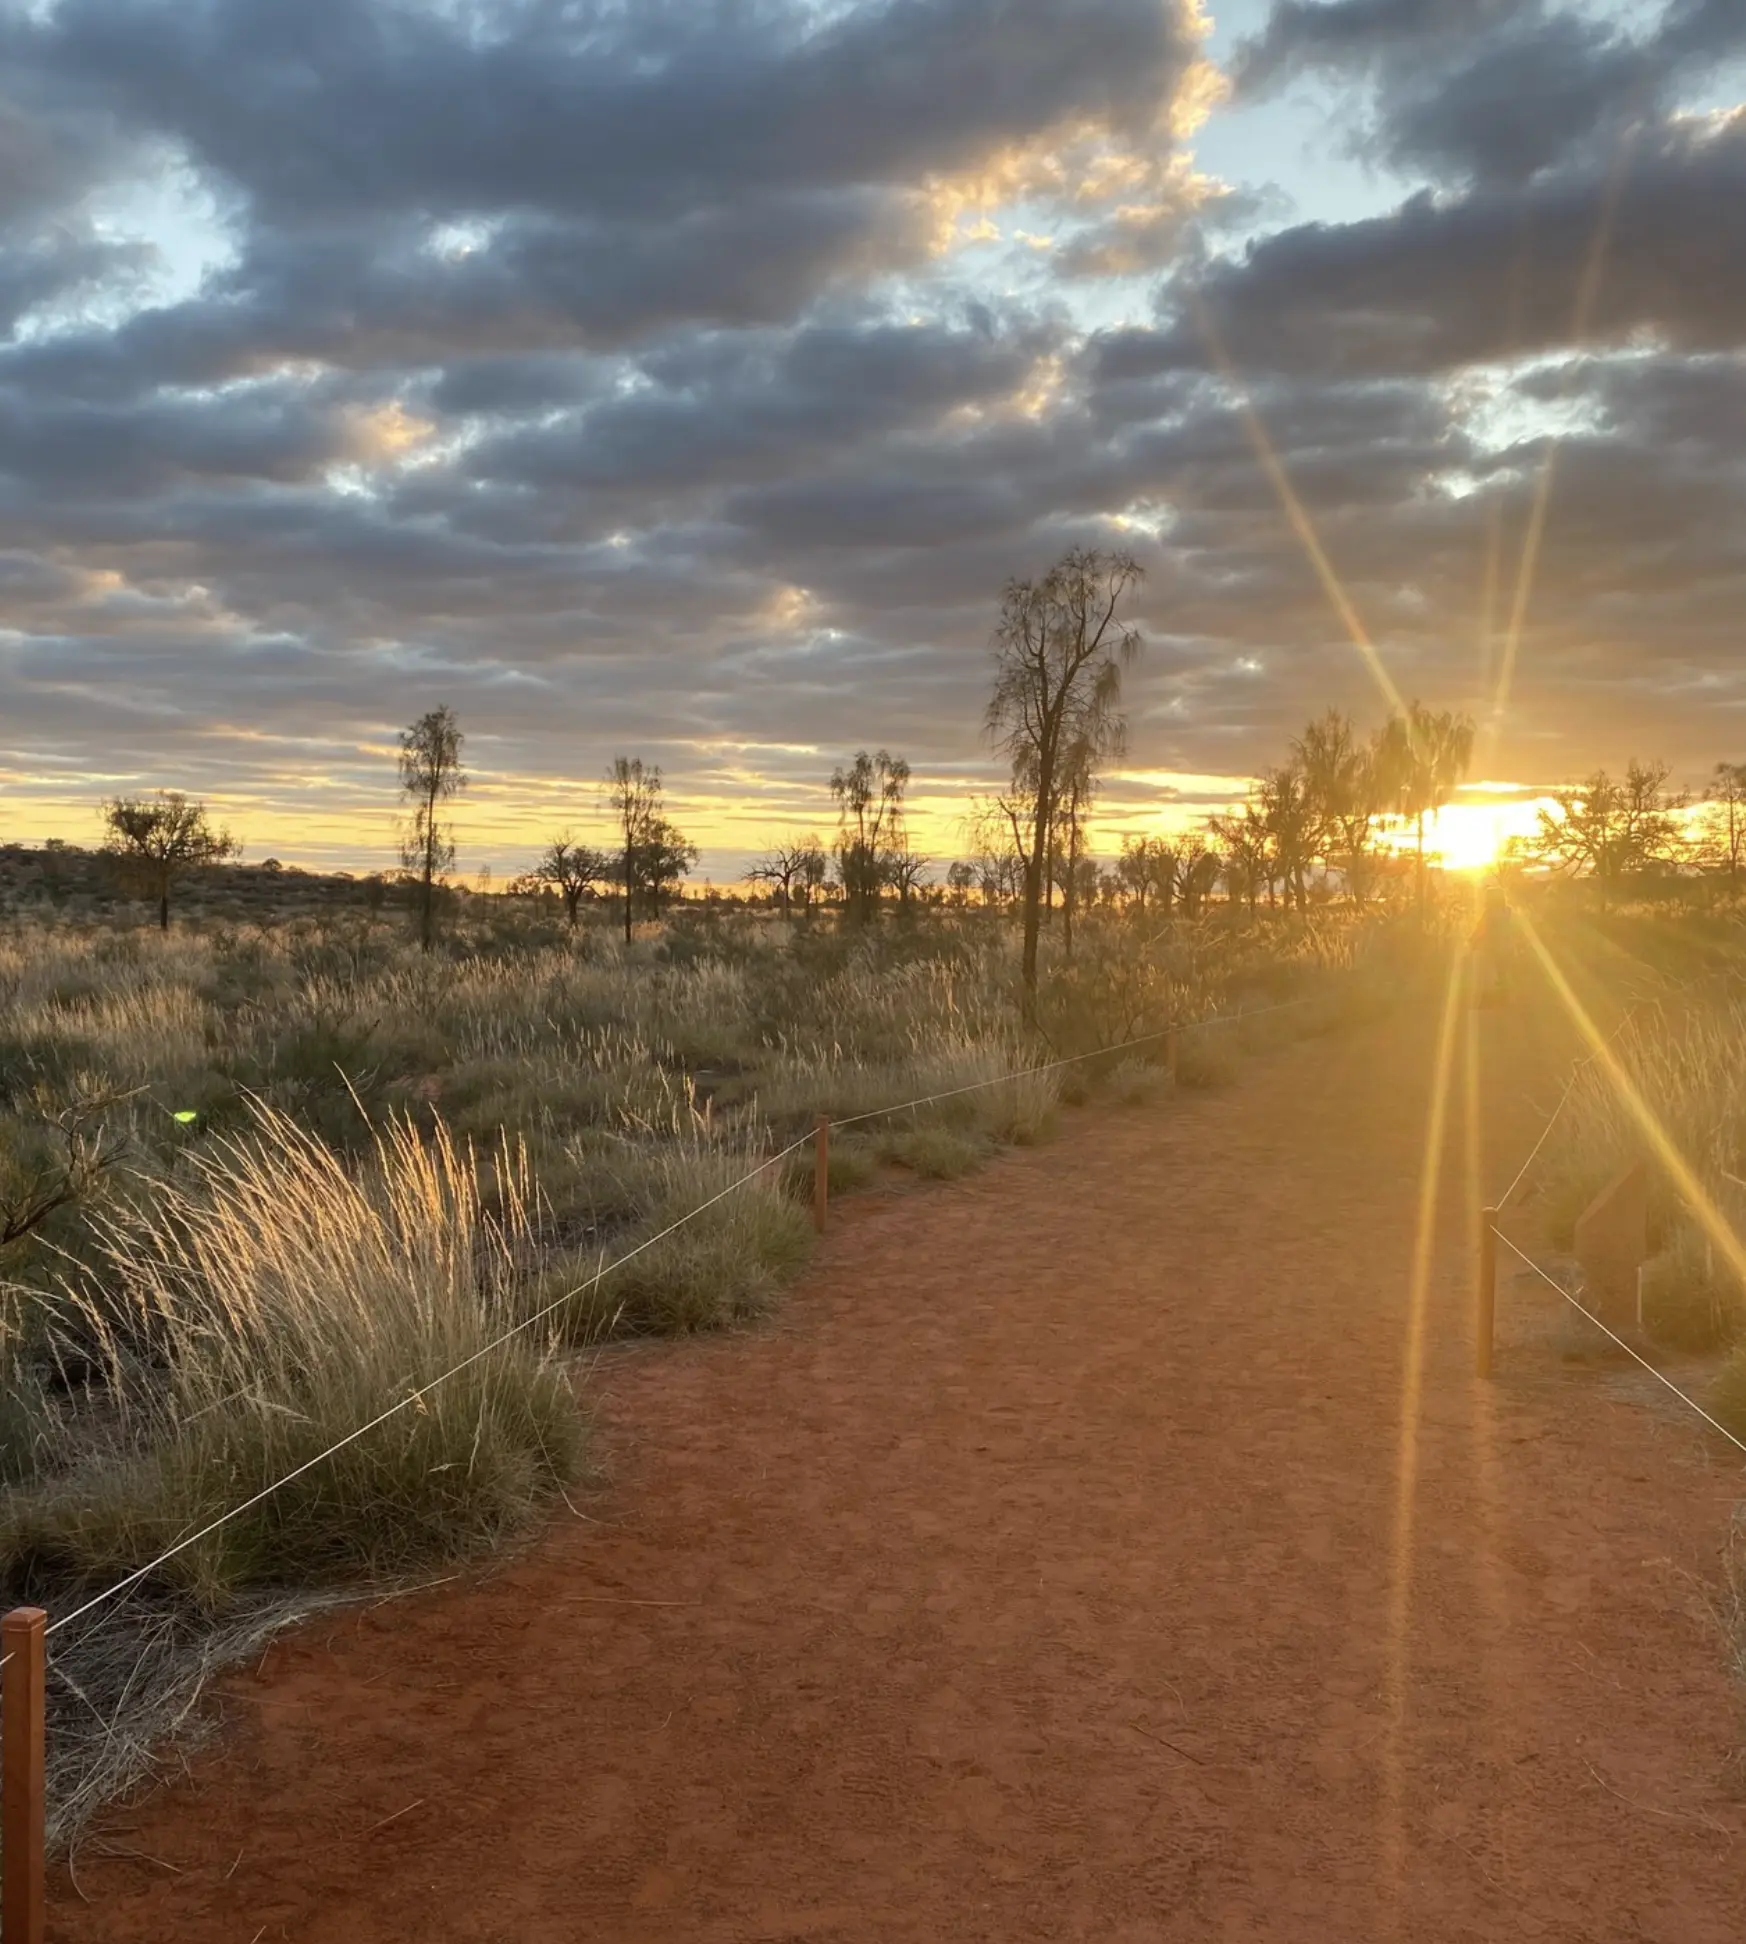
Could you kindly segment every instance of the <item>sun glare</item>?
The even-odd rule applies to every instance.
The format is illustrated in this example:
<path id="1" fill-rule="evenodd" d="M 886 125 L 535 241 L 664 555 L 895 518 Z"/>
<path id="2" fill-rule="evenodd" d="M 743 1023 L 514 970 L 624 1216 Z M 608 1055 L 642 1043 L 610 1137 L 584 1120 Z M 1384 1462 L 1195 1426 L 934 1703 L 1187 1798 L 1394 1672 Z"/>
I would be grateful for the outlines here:
<path id="1" fill-rule="evenodd" d="M 1455 871 L 1484 871 L 1496 863 L 1510 840 L 1530 834 L 1536 827 L 1537 801 L 1511 798 L 1498 801 L 1470 801 L 1448 804 L 1425 820 L 1425 848 L 1428 856 L 1435 856 L 1444 869 Z M 1390 841 L 1398 848 L 1410 851 L 1416 846 L 1416 832 L 1410 823 L 1391 832 Z"/>

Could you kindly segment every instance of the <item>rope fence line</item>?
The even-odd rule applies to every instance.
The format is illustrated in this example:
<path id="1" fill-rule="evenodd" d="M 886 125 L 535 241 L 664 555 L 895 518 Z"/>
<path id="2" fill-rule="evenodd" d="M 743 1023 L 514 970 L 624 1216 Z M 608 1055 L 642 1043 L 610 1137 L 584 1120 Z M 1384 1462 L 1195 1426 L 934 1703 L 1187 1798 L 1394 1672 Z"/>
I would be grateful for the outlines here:
<path id="1" fill-rule="evenodd" d="M 1602 1045 L 1577 1062 L 1558 1101 L 1525 1161 L 1496 1204 L 1484 1210 L 1480 1275 L 1477 1368 L 1481 1378 L 1491 1374 L 1496 1281 L 1496 1243 L 1500 1243 L 1574 1309 L 1682 1403 L 1746 1455 L 1746 1441 L 1725 1426 L 1583 1303 L 1501 1229 L 1497 1221 L 1538 1157 L 1583 1073 L 1624 1031 L 1642 1008 L 1641 1002 L 1631 1008 Z"/>
<path id="2" fill-rule="evenodd" d="M 824 1131 L 903 1112 L 1089 1060 L 1114 1055 L 1199 1027 L 1234 1023 L 1304 1004 L 1316 995 L 1309 994 L 1273 1005 L 1176 1024 L 1105 1047 L 1012 1071 L 966 1085 L 834 1120 L 821 1117 L 819 1125 L 768 1156 L 721 1190 L 515 1324 L 487 1344 L 407 1394 L 318 1453 L 227 1510 L 43 1629 L 44 1640 L 127 1592 L 192 1547 L 364 1437 L 406 1409 L 418 1405 L 427 1394 L 500 1349 L 578 1297 L 591 1291 L 622 1266 L 660 1243 L 770 1169 L 822 1137 Z M 0 1656 L 0 1671 L 9 1665 L 14 1649 Z"/>
<path id="3" fill-rule="evenodd" d="M 1582 1074 L 1599 1056 L 1599 1049 L 1577 1060 L 1558 1101 L 1532 1149 L 1496 1205 L 1500 1212 L 1508 1206 L 1517 1189 L 1528 1174 L 1573 1093 Z M 1605 1043 L 1609 1046 L 1620 1037 L 1642 1006 L 1638 1005 L 1629 1010 Z"/>
<path id="4" fill-rule="evenodd" d="M 1566 1288 L 1493 1224 L 1490 1228 L 1493 1235 L 1543 1281 L 1669 1391 L 1745 1455 L 1746 1442 L 1722 1424 L 1592 1312 L 1579 1302 Z"/>

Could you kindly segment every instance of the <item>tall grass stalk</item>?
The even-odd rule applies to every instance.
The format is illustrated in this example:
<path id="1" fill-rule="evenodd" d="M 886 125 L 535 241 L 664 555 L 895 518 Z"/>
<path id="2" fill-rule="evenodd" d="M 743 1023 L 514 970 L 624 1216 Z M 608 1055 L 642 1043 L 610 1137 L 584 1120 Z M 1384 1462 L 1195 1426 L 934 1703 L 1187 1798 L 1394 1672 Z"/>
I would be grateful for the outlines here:
<path id="1" fill-rule="evenodd" d="M 97 1219 L 100 1273 L 63 1282 L 63 1331 L 94 1350 L 103 1381 L 88 1407 L 65 1418 L 59 1464 L 37 1487 L 15 1493 L 3 1512 L 7 1553 L 87 1579 L 138 1568 L 404 1400 L 405 1408 L 174 1558 L 161 1576 L 209 1607 L 250 1581 L 309 1580 L 360 1567 L 390 1573 L 500 1539 L 579 1468 L 583 1434 L 571 1387 L 547 1344 L 524 1335 L 493 1345 L 516 1315 L 518 1261 L 525 1261 L 527 1220 L 514 1164 L 496 1168 L 495 1214 L 483 1213 L 478 1168 L 441 1128 L 425 1140 L 405 1121 L 380 1130 L 369 1165 L 355 1174 L 283 1115 L 261 1105 L 248 1134 L 214 1143 L 183 1176 Z"/>

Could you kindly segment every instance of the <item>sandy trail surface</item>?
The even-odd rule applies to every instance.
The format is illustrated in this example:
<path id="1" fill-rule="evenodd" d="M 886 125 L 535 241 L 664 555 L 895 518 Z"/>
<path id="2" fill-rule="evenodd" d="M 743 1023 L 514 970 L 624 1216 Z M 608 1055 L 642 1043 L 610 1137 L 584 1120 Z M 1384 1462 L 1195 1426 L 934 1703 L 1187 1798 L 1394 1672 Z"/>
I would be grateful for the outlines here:
<path id="1" fill-rule="evenodd" d="M 1505 1281 L 1498 1380 L 1471 1375 L 1468 1099 L 1482 1100 L 1480 1174 L 1495 1190 L 1533 1141 L 1571 1051 L 1526 1016 L 1485 1016 L 1471 1075 L 1456 1036 L 1435 1229 L 1414 1303 L 1415 1238 L 1440 1018 L 1436 1005 L 1253 1061 L 1230 1092 L 1075 1117 L 1063 1139 L 952 1186 L 846 1204 L 812 1271 L 771 1325 L 741 1337 L 611 1352 L 593 1389 L 610 1477 L 529 1551 L 489 1577 L 306 1629 L 226 1687 L 227 1728 L 184 1780 L 102 1820 L 55 1885 L 51 1935 L 62 1944 L 505 1944 L 925 1940 L 1632 1940 L 1716 1944 L 1742 1936 L 1746 1811 L 1728 1768 L 1743 1733 L 1718 1634 L 1703 1613 L 1742 1473 L 1722 1443 L 1609 1373 L 1564 1368 L 1546 1344 L 1546 1292 Z"/>

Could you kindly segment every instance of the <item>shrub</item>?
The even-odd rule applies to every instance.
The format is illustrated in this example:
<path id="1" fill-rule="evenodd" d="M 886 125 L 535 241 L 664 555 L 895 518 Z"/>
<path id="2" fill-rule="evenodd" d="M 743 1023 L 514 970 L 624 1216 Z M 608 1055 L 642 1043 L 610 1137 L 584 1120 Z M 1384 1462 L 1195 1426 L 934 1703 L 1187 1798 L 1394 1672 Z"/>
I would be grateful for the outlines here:
<path id="1" fill-rule="evenodd" d="M 1732 1200 L 1727 1177 L 1746 1172 L 1746 1059 L 1740 1050 L 1746 1034 L 1746 1009 L 1737 1004 L 1701 1007 L 1670 1019 L 1658 1011 L 1640 1013 L 1612 1044 L 1611 1057 L 1623 1066 L 1675 1149 L 1698 1174 L 1718 1203 Z M 1595 1059 L 1575 1078 L 1544 1168 L 1544 1191 L 1556 1241 L 1567 1242 L 1575 1221 L 1594 1194 L 1643 1151 L 1642 1133 L 1609 1076 L 1608 1063 Z M 1665 1170 L 1655 1168 L 1650 1177 L 1650 1235 L 1672 1234 L 1682 1217 L 1675 1190 Z"/>
<path id="2" fill-rule="evenodd" d="M 957 1179 L 975 1167 L 985 1158 L 986 1148 L 983 1142 L 952 1129 L 934 1126 L 921 1126 L 889 1134 L 880 1145 L 884 1158 L 925 1178 L 941 1180 Z"/>
<path id="3" fill-rule="evenodd" d="M 1740 1334 L 1746 1319 L 1740 1288 L 1705 1237 L 1687 1222 L 1676 1229 L 1668 1246 L 1644 1265 L 1641 1284 L 1643 1321 L 1648 1336 L 1667 1347 L 1700 1352 L 1731 1344 Z"/>
<path id="4" fill-rule="evenodd" d="M 392 1571 L 487 1544 L 520 1523 L 579 1467 L 582 1430 L 569 1380 L 541 1342 L 524 1335 L 494 1344 L 514 1314 L 518 1224 L 484 1220 L 474 1163 L 442 1134 L 426 1145 L 402 1122 L 377 1135 L 371 1167 L 353 1177 L 321 1144 L 263 1105 L 250 1136 L 218 1142 L 194 1160 L 190 1177 L 99 1219 L 107 1287 L 81 1280 L 64 1291 L 88 1337 L 101 1346 L 104 1406 L 62 1424 L 62 1468 L 8 1500 L 0 1524 L 5 1553 L 88 1580 L 127 1573 L 400 1404 L 405 1406 L 166 1564 L 161 1577 L 210 1607 L 250 1581 L 306 1581 L 361 1567 Z"/>
<path id="5" fill-rule="evenodd" d="M 1209 1026 L 1182 1032 L 1177 1051 L 1176 1077 L 1179 1087 L 1207 1090 L 1227 1086 L 1235 1080 L 1238 1069 L 1237 1053 L 1230 1040 L 1228 1027 Z"/>
<path id="6" fill-rule="evenodd" d="M 1131 1056 L 1119 1062 L 1109 1075 L 1107 1084 L 1110 1095 L 1123 1106 L 1137 1107 L 1150 1104 L 1168 1087 L 1169 1077 L 1160 1067 Z"/>
<path id="7" fill-rule="evenodd" d="M 558 1315 L 565 1334 L 575 1341 L 592 1341 L 609 1334 L 682 1334 L 728 1326 L 763 1312 L 810 1252 L 812 1232 L 807 1214 L 794 1200 L 777 1165 L 753 1172 L 764 1157 L 750 1141 L 716 1142 L 699 1133 L 675 1144 L 625 1141 L 596 1153 L 595 1165 L 616 1194 L 619 1212 L 638 1207 L 641 1218 L 598 1258 L 577 1256 L 553 1265 L 546 1273 L 542 1305 L 570 1290 Z"/>
<path id="8" fill-rule="evenodd" d="M 1737 1437 L 1746 1439 L 1746 1345 L 1735 1349 L 1712 1383 L 1705 1404 L 1712 1416 Z"/>

